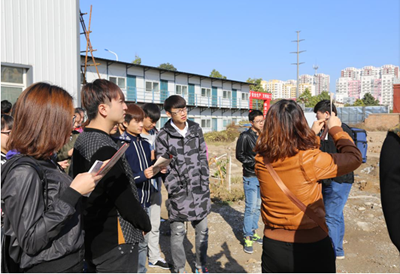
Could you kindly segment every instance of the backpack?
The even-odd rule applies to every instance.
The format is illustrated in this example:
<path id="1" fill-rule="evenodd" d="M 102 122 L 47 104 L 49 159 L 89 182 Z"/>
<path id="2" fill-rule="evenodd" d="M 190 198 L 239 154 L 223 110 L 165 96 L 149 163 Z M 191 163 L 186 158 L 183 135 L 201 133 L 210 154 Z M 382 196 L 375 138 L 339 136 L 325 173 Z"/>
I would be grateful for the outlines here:
<path id="1" fill-rule="evenodd" d="M 37 160 L 32 157 L 25 155 L 17 154 L 11 158 L 4 164 L 2 165 L 1 180 L 1 186 L 5 181 L 7 176 L 10 171 L 17 166 L 25 165 L 30 166 L 38 173 L 40 179 L 43 186 L 44 192 L 43 191 L 44 198 L 45 212 L 48 205 L 48 182 L 45 173 L 40 165 Z M 1 257 L 1 273 L 15 273 L 22 272 L 19 266 L 20 257 L 22 252 L 21 248 L 20 248 L 14 252 L 18 254 L 17 262 L 14 261 L 9 254 L 11 242 L 11 235 L 3 235 L 3 231 L 1 240 L 2 244 Z M 3 222 L 3 214 L 5 215 L 4 218 L 7 218 L 7 212 L 4 212 L 3 204 L 4 204 L 2 200 L 2 224 Z M 3 230 L 3 224 L 1 229 Z"/>
<path id="2" fill-rule="evenodd" d="M 364 164 L 367 160 L 367 150 L 368 146 L 367 139 L 367 134 L 365 130 L 363 129 L 358 128 L 354 127 L 351 127 L 354 137 L 354 141 L 357 147 L 360 151 L 362 155 L 362 161 Z"/>

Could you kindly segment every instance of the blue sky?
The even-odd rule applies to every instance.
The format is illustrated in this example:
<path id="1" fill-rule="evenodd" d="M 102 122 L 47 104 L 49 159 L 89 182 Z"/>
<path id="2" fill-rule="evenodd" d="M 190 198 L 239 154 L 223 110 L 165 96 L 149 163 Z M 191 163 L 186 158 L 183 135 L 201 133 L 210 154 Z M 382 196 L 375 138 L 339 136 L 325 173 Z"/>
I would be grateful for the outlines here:
<path id="1" fill-rule="evenodd" d="M 229 79 L 244 81 L 250 77 L 255 78 L 287 80 L 296 78 L 296 66 L 291 64 L 297 62 L 296 55 L 289 53 L 297 50 L 297 44 L 290 41 L 297 40 L 296 30 L 301 30 L 300 39 L 305 39 L 300 45 L 300 50 L 307 50 L 300 55 L 300 62 L 305 62 L 300 68 L 300 74 L 314 74 L 313 65 L 318 64 L 318 72 L 331 75 L 331 91 L 335 91 L 335 82 L 340 76 L 340 71 L 347 67 L 361 68 L 370 65 L 378 67 L 387 64 L 400 65 L 400 17 L 400 0 L 377 0 L 291 1 L 277 0 L 251 1 L 220 1 L 216 0 L 188 1 L 130 1 L 80 0 L 81 12 L 88 12 L 93 4 L 91 40 L 96 56 L 114 60 L 114 55 L 104 50 L 106 48 L 117 53 L 120 61 L 130 62 L 134 60 L 136 53 L 142 60 L 142 65 L 157 66 L 168 61 L 181 71 L 205 75 L 216 69 Z M 87 46 L 81 35 L 81 51 Z M 87 26 L 89 16 L 84 16 Z"/>

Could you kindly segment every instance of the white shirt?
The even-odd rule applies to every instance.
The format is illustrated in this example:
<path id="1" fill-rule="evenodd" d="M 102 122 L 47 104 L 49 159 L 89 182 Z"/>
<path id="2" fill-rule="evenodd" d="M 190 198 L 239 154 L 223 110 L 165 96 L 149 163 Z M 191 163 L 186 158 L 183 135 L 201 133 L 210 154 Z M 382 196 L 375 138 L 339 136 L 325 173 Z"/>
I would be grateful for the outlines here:
<path id="1" fill-rule="evenodd" d="M 176 132 L 180 133 L 184 138 L 188 130 L 188 122 L 185 122 L 185 128 L 182 130 L 177 127 L 173 122 L 171 118 L 171 125 L 178 131 Z"/>

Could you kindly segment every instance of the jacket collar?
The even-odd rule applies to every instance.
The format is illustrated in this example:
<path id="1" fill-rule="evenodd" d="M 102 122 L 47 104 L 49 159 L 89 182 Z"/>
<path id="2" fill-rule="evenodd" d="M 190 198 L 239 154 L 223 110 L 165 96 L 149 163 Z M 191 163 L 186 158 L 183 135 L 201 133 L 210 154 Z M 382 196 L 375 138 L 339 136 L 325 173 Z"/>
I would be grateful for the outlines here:
<path id="1" fill-rule="evenodd" d="M 170 119 L 165 123 L 164 127 L 165 131 L 171 135 L 172 136 L 180 138 L 183 138 L 181 134 L 178 132 L 176 130 L 171 124 L 171 119 Z M 188 126 L 188 131 L 186 134 L 185 138 L 189 136 L 196 136 L 197 132 L 197 128 L 196 125 L 198 124 L 190 120 L 187 120 Z"/>

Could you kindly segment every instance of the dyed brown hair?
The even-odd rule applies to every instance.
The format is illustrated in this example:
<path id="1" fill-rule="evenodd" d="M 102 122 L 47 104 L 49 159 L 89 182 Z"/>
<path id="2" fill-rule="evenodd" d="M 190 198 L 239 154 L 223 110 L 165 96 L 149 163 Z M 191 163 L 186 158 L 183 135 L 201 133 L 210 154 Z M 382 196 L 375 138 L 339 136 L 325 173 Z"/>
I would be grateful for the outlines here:
<path id="1" fill-rule="evenodd" d="M 98 106 L 101 104 L 110 104 L 113 99 L 118 99 L 118 95 L 124 102 L 125 98 L 124 95 L 120 88 L 116 84 L 104 79 L 97 79 L 91 83 L 87 83 L 87 84 L 83 86 L 81 93 L 81 99 L 83 107 L 87 110 L 87 116 L 89 121 L 95 119 L 98 113 Z"/>
<path id="2" fill-rule="evenodd" d="M 290 100 L 281 100 L 271 106 L 271 107 L 267 113 L 263 129 L 256 143 L 255 150 L 259 154 L 268 158 L 270 162 L 274 162 L 278 160 L 284 160 L 285 158 L 293 156 L 297 154 L 299 150 L 318 149 L 319 146 L 316 135 L 310 128 L 308 125 L 301 107 L 294 101 Z"/>
<path id="3" fill-rule="evenodd" d="M 144 117 L 145 117 L 145 113 L 142 108 L 137 105 L 133 103 L 129 103 L 131 104 L 127 104 L 127 109 L 125 115 L 125 122 L 129 124 L 132 119 L 136 120 L 138 122 L 143 121 Z"/>
<path id="4" fill-rule="evenodd" d="M 23 91 L 15 105 L 14 120 L 13 130 L 8 143 L 10 149 L 14 149 L 23 154 L 29 155 L 37 159 L 48 159 L 54 152 L 62 148 L 69 138 L 72 127 L 73 105 L 71 95 L 66 91 L 60 87 L 41 82 L 32 85 Z"/>

